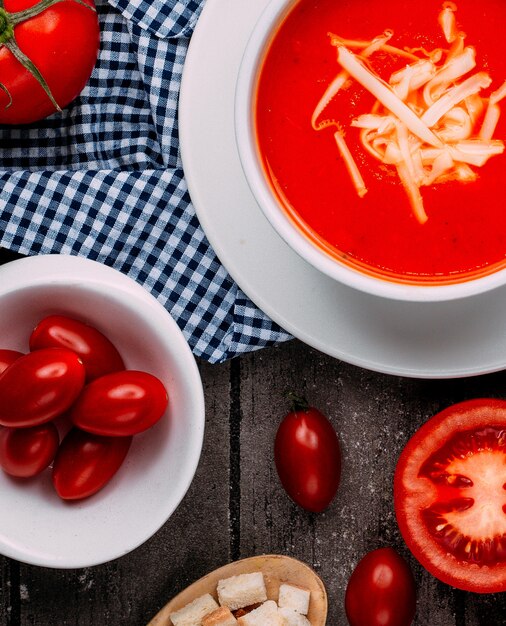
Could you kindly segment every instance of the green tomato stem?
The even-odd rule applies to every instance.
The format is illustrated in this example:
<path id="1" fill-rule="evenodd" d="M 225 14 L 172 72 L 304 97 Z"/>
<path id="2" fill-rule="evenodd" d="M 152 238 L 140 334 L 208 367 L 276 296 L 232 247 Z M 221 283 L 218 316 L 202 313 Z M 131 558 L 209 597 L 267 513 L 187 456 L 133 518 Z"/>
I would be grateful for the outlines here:
<path id="1" fill-rule="evenodd" d="M 14 33 L 14 24 L 13 24 L 9 13 L 5 9 L 0 6 L 0 46 L 13 37 Z"/>
<path id="2" fill-rule="evenodd" d="M 291 402 L 293 412 L 301 411 L 306 412 L 309 408 L 309 404 L 306 399 L 306 398 L 295 393 L 290 391 L 286 395 L 287 399 Z"/>
<path id="3" fill-rule="evenodd" d="M 9 99 L 9 103 L 6 105 L 5 109 L 8 109 L 12 104 L 12 97 L 10 93 L 3 83 L 0 83 L 0 89 L 2 89 L 7 95 Z"/>

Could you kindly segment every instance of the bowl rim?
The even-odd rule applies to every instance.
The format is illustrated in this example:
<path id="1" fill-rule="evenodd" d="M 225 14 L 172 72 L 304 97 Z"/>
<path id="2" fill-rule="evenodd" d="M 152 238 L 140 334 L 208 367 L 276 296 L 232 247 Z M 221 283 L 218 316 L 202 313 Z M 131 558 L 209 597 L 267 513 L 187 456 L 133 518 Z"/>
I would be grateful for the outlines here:
<path id="1" fill-rule="evenodd" d="M 182 332 L 170 314 L 156 298 L 144 287 L 122 272 L 97 261 L 72 255 L 58 254 L 42 254 L 22 258 L 0 265 L 0 297 L 12 293 L 47 284 L 56 286 L 68 283 L 86 287 L 101 286 L 99 292 L 103 293 L 105 287 L 124 294 L 139 301 L 149 309 L 151 318 L 157 323 L 163 323 L 170 331 L 171 344 L 175 346 L 179 359 L 183 358 L 185 375 L 192 389 L 193 422 L 192 435 L 188 440 L 187 461 L 184 466 L 184 471 L 174 487 L 170 491 L 171 497 L 161 503 L 157 515 L 147 516 L 140 532 L 119 546 L 104 549 L 99 559 L 70 553 L 63 556 L 49 556 L 36 553 L 27 558 L 27 551 L 21 551 L 0 536 L 0 553 L 15 560 L 32 565 L 61 569 L 71 569 L 89 567 L 109 562 L 129 553 L 151 538 L 169 519 L 180 504 L 193 481 L 201 456 L 204 438 L 205 422 L 205 402 L 203 384 L 195 358 Z"/>
<path id="2" fill-rule="evenodd" d="M 300 0 L 270 0 L 254 26 L 241 59 L 235 90 L 234 113 L 235 138 L 241 164 L 248 185 L 259 207 L 278 235 L 305 261 L 334 280 L 360 291 L 387 299 L 417 302 L 440 302 L 460 299 L 477 295 L 502 286 L 506 283 L 506 267 L 482 276 L 449 284 L 416 284 L 392 281 L 385 277 L 370 275 L 344 264 L 313 244 L 294 224 L 273 192 L 267 180 L 259 157 L 255 135 L 254 108 L 253 104 L 259 70 L 271 38 L 282 21 Z"/>

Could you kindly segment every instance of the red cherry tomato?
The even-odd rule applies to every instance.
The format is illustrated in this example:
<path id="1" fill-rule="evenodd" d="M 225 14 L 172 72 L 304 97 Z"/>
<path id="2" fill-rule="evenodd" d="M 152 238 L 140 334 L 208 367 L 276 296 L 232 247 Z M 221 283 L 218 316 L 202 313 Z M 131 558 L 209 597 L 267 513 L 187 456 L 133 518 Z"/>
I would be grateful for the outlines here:
<path id="1" fill-rule="evenodd" d="M 350 626 L 409 626 L 414 618 L 416 607 L 416 592 L 414 579 L 411 571 L 406 561 L 391 548 L 381 548 L 368 553 L 359 563 L 349 579 L 345 599 L 345 608 Z"/>
<path id="2" fill-rule="evenodd" d="M 28 428 L 0 428 L 0 465 L 5 472 L 13 476 L 26 478 L 37 475 L 50 465 L 54 458 L 58 448 L 59 440 L 58 430 L 52 422 Z"/>
<path id="3" fill-rule="evenodd" d="M 295 409 L 284 418 L 280 425 L 276 436 L 274 450 L 276 468 L 282 484 L 288 495 L 299 505 L 308 511 L 320 512 L 327 508 L 337 492 L 340 480 L 341 466 L 340 446 L 337 435 L 328 419 L 316 409 L 308 406 L 306 402 L 299 402 Z"/>
<path id="4" fill-rule="evenodd" d="M 83 388 L 85 376 L 84 366 L 76 354 L 66 349 L 52 348 L 27 354 L 14 361 L 0 376 L 0 425 L 14 427 L 27 427 L 50 421 L 67 410 L 75 400 Z"/>
<path id="5" fill-rule="evenodd" d="M 81 92 L 92 72 L 97 56 L 99 45 L 99 24 L 93 3 L 89 0 L 77 1 L 67 0 L 50 5 L 36 0 L 4 0 L 0 17 L 0 42 L 5 43 L 0 52 L 0 72 L 2 87 L 0 91 L 0 124 L 24 124 L 39 120 L 55 112 L 55 101 L 62 108 L 68 104 Z M 13 49 L 16 45 L 40 73 L 28 70 L 30 63 L 16 58 Z M 12 17 L 18 21 L 13 28 Z"/>
<path id="6" fill-rule="evenodd" d="M 131 445 L 132 437 L 105 437 L 84 432 L 74 428 L 64 438 L 57 453 L 53 467 L 52 480 L 57 493 L 63 500 L 75 500 L 89 497 L 104 487 L 116 473 L 122 464 Z"/>
<path id="7" fill-rule="evenodd" d="M 0 375 L 16 360 L 24 354 L 17 351 L 5 349 L 0 349 Z"/>
<path id="8" fill-rule="evenodd" d="M 116 348 L 108 338 L 95 328 L 80 321 L 65 316 L 53 315 L 42 320 L 33 331 L 30 337 L 29 344 L 31 351 L 53 347 L 67 348 L 78 354 L 84 364 L 86 371 L 86 380 L 89 381 L 109 373 L 124 370 L 125 368 L 122 358 Z"/>
<path id="9" fill-rule="evenodd" d="M 89 432 L 102 435 L 115 436 L 122 436 L 133 435 L 143 431 L 155 424 L 162 416 L 167 408 L 168 400 L 166 389 L 158 378 L 146 372 L 126 370 L 104 376 L 91 382 L 84 390 L 70 412 L 70 417 L 75 426 Z"/>
<path id="10" fill-rule="evenodd" d="M 401 533 L 413 554 L 428 571 L 445 583 L 464 590 L 482 593 L 506 592 L 506 401 L 493 399 L 477 399 L 453 405 L 428 420 L 409 440 L 398 461 L 394 482 L 394 494 L 395 510 Z"/>

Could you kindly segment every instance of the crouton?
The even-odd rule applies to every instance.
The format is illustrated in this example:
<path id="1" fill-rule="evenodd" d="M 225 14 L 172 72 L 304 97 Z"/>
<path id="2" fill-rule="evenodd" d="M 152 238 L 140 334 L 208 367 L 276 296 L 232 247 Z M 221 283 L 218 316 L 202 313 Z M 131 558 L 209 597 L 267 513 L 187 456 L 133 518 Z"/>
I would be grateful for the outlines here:
<path id="1" fill-rule="evenodd" d="M 310 591 L 302 587 L 288 584 L 281 584 L 279 590 L 279 595 L 278 604 L 280 608 L 290 608 L 302 615 L 307 615 L 309 609 L 310 595 Z"/>
<path id="2" fill-rule="evenodd" d="M 228 607 L 220 607 L 205 617 L 202 621 L 202 626 L 236 626 L 238 622 Z"/>
<path id="3" fill-rule="evenodd" d="M 293 609 L 286 607 L 279 609 L 279 614 L 284 620 L 284 626 L 312 626 L 306 616 L 302 615 Z"/>
<path id="4" fill-rule="evenodd" d="M 277 603 L 271 600 L 265 602 L 259 607 L 255 609 L 246 615 L 238 619 L 239 626 L 285 626 L 284 618 L 279 614 Z"/>
<path id="5" fill-rule="evenodd" d="M 210 594 L 206 594 L 199 597 L 179 610 L 169 615 L 172 622 L 173 626 L 202 626 L 202 621 L 204 617 L 215 610 L 220 607 Z"/>
<path id="6" fill-rule="evenodd" d="M 255 573 L 243 574 L 220 580 L 217 587 L 218 598 L 220 605 L 226 606 L 232 611 L 261 602 L 265 602 L 267 598 L 265 583 L 261 572 L 253 572 Z"/>

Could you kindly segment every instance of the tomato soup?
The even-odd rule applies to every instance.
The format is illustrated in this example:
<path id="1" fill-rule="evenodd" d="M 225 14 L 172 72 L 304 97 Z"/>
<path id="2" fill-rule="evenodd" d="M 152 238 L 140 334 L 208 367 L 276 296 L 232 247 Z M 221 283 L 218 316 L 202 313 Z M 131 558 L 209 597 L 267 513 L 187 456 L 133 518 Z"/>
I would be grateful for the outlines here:
<path id="1" fill-rule="evenodd" d="M 442 87 L 440 97 L 475 74 L 482 82 L 479 92 L 458 102 L 444 118 L 450 138 L 443 148 L 439 137 L 419 150 L 426 158 L 451 153 L 452 173 L 435 178 L 435 183 L 411 189 L 402 176 L 406 164 L 399 157 L 389 160 L 389 148 L 382 162 L 362 142 L 361 128 L 353 125 L 359 116 L 365 125 L 379 112 L 377 96 L 348 74 L 344 86 L 323 105 L 320 119 L 334 121 L 317 129 L 311 121 L 323 95 L 343 69 L 337 58 L 343 47 L 334 40 L 342 41 L 357 65 L 376 74 L 376 83 L 385 84 L 408 65 L 433 59 L 438 75 L 450 49 L 459 42 L 450 43 L 441 16 L 443 2 L 406 0 L 300 0 L 292 9 L 271 40 L 259 76 L 256 97 L 256 134 L 265 173 L 287 214 L 314 243 L 334 257 L 362 271 L 397 282 L 443 284 L 468 280 L 506 267 L 506 203 L 504 197 L 506 156 L 501 147 L 506 137 L 506 98 L 494 106 L 501 111 L 490 142 L 496 152 L 481 165 L 460 162 L 454 147 L 472 150 L 479 144 L 479 130 L 483 125 L 491 94 L 506 81 L 505 31 L 506 7 L 504 0 L 456 0 L 447 16 L 453 20 L 454 38 L 460 36 L 476 66 Z M 405 56 L 380 49 L 364 59 L 364 49 L 345 42 L 371 42 L 387 29 L 390 47 L 410 53 Z M 335 135 L 343 139 L 365 186 L 354 182 Z M 461 132 L 462 125 L 477 100 L 472 135 L 452 136 Z M 428 120 L 432 114 L 417 106 L 422 97 L 416 94 L 409 107 L 416 117 Z M 440 158 L 429 167 L 416 157 L 425 177 L 446 159 Z M 410 134 L 406 145 L 413 147 L 424 142 L 416 135 Z M 413 202 L 423 202 L 422 217 L 413 210 Z M 389 136 L 402 136 L 393 119 Z M 375 130 L 376 146 L 387 146 Z M 442 130 L 441 121 L 433 126 L 435 135 Z M 394 144 L 393 154 L 401 154 L 402 146 Z M 381 106 L 385 115 L 395 119 L 395 114 Z"/>

